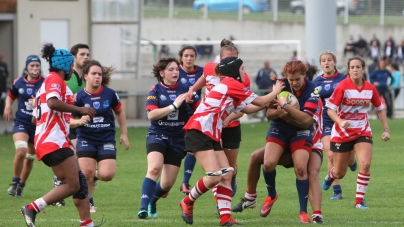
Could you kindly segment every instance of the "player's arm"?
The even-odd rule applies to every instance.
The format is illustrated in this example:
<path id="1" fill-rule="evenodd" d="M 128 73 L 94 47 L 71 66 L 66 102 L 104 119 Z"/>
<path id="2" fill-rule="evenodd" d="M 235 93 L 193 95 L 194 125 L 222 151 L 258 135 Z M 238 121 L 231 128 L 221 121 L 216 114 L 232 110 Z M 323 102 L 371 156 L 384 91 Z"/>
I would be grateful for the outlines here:
<path id="1" fill-rule="evenodd" d="M 292 122 L 294 122 L 297 121 L 300 126 L 296 126 L 303 129 L 307 129 L 308 128 L 315 123 L 315 121 L 311 115 L 303 111 L 301 111 L 297 109 L 291 105 L 289 104 L 287 104 L 282 108 L 286 111 L 296 120 Z M 293 120 L 292 118 L 291 121 Z"/>
<path id="2" fill-rule="evenodd" d="M 160 119 L 168 115 L 172 112 L 178 110 L 180 106 L 181 106 L 185 99 L 186 93 L 178 96 L 177 97 L 173 103 L 165 107 L 153 109 L 154 110 L 149 110 L 147 114 L 149 120 L 152 121 Z"/>
<path id="3" fill-rule="evenodd" d="M 206 80 L 204 76 L 201 76 L 196 82 L 194 85 L 189 88 L 189 90 L 186 95 L 186 99 L 187 103 L 188 103 L 192 102 L 192 98 L 194 93 L 195 92 L 201 89 L 205 86 L 206 82 Z"/>
<path id="4" fill-rule="evenodd" d="M 251 104 L 249 104 L 245 106 L 241 111 L 242 112 L 240 116 L 240 113 L 237 114 L 238 117 L 233 116 L 236 117 L 233 120 L 237 119 L 243 116 L 243 113 L 250 114 L 255 113 L 265 108 L 265 106 L 259 106 Z"/>
<path id="5" fill-rule="evenodd" d="M 87 115 L 85 115 L 80 118 L 81 119 L 77 119 L 74 117 L 70 118 L 70 128 L 76 128 L 84 125 L 88 123 L 92 119 Z"/>
<path id="6" fill-rule="evenodd" d="M 6 99 L 4 111 L 3 116 L 6 121 L 10 121 L 12 116 L 12 105 L 14 101 L 14 99 L 13 99 L 9 96 L 7 96 Z"/>
<path id="7" fill-rule="evenodd" d="M 68 104 L 60 100 L 56 97 L 52 97 L 47 100 L 47 104 L 50 109 L 55 110 L 61 112 L 79 113 L 82 115 L 89 115 L 92 119 L 95 115 L 95 109 L 88 107 L 79 107 L 71 105 Z"/>
<path id="8" fill-rule="evenodd" d="M 128 139 L 128 135 L 126 120 L 126 115 L 122 107 L 114 111 L 115 115 L 120 128 L 121 133 L 120 138 L 120 143 L 122 143 L 123 142 L 125 146 L 125 150 L 128 150 L 130 146 L 130 144 Z"/>

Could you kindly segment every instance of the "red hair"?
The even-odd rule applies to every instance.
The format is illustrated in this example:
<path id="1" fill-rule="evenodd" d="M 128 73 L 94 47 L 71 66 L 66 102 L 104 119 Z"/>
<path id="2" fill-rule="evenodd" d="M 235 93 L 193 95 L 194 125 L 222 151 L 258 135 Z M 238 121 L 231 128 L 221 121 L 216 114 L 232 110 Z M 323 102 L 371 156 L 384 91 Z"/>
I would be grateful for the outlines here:
<path id="1" fill-rule="evenodd" d="M 299 60 L 294 60 L 296 61 L 291 61 L 287 62 L 283 69 L 283 74 L 284 74 L 286 78 L 288 74 L 293 74 L 298 73 L 301 75 L 306 75 L 307 69 L 308 71 L 306 64 Z"/>

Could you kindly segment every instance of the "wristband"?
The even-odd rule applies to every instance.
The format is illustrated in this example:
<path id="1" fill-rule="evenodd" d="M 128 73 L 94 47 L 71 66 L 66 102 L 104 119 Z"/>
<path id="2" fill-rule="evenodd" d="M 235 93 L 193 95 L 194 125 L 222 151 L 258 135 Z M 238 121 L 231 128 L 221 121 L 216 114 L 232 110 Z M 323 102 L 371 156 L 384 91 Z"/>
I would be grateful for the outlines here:
<path id="1" fill-rule="evenodd" d="M 171 111 L 175 111 L 175 106 L 172 104 L 171 104 L 168 106 Z"/>
<path id="2" fill-rule="evenodd" d="M 178 106 L 174 101 L 172 104 L 174 106 L 175 110 L 178 110 L 179 107 Z"/>
<path id="3" fill-rule="evenodd" d="M 386 132 L 390 133 L 390 130 L 388 129 L 384 129 L 384 132 Z"/>
<path id="4" fill-rule="evenodd" d="M 282 105 L 282 109 L 284 109 L 288 103 L 286 102 Z"/>

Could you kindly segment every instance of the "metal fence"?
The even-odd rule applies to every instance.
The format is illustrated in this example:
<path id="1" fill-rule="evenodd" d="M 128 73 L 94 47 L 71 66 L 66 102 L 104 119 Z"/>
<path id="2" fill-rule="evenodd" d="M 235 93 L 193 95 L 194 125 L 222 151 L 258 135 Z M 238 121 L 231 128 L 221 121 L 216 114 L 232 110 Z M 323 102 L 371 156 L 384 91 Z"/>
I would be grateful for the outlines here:
<path id="1" fill-rule="evenodd" d="M 144 0 L 143 15 L 145 17 L 193 18 L 214 19 L 246 20 L 269 21 L 277 21 L 304 22 L 305 4 L 312 4 L 312 2 L 307 3 L 303 0 Z M 337 23 L 344 23 L 383 24 L 404 24 L 404 0 L 334 0 L 336 4 Z"/>

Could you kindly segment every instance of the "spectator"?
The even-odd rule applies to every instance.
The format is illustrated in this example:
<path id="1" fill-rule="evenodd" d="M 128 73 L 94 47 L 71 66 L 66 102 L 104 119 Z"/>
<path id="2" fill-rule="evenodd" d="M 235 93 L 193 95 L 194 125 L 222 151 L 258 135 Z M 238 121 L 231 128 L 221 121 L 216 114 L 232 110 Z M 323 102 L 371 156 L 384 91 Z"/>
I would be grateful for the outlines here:
<path id="1" fill-rule="evenodd" d="M 356 47 L 356 51 L 358 55 L 362 56 L 360 57 L 365 57 L 367 55 L 368 49 L 368 45 L 366 41 L 362 36 L 363 35 L 359 35 L 359 38 L 355 46 Z"/>
<path id="2" fill-rule="evenodd" d="M 258 89 L 263 90 L 273 89 L 272 88 L 272 86 L 276 83 L 277 75 L 276 71 L 270 67 L 270 62 L 269 60 L 265 60 L 264 63 L 264 68 L 263 68 L 259 70 L 255 80 L 256 86 L 257 84 Z M 269 91 L 265 91 L 266 95 L 268 92 Z"/>
<path id="3" fill-rule="evenodd" d="M 387 60 L 383 59 L 378 62 L 378 65 L 377 70 L 373 71 L 370 75 L 370 81 L 376 88 L 380 96 L 384 96 L 383 97 L 385 101 L 387 112 L 387 117 L 391 119 L 392 117 L 392 101 L 391 94 L 389 88 L 394 82 L 394 77 L 393 79 L 392 75 L 389 70 L 386 69 L 386 61 Z M 391 80 L 390 86 L 388 83 L 388 78 L 392 79 Z"/>
<path id="4" fill-rule="evenodd" d="M 7 97 L 6 90 L 6 83 L 8 75 L 8 72 L 7 65 L 3 60 L 3 56 L 0 52 L 0 107 L 1 115 L 3 115 L 3 113 L 5 102 L 5 98 Z"/>
<path id="5" fill-rule="evenodd" d="M 373 34 L 372 38 L 369 43 L 370 46 L 372 46 L 372 42 L 375 41 L 378 49 L 379 49 L 380 52 L 380 48 L 381 44 L 380 46 L 380 41 L 377 37 L 376 34 Z"/>
<path id="6" fill-rule="evenodd" d="M 386 61 L 387 64 L 390 64 L 392 61 L 394 50 L 394 46 L 392 42 L 390 41 L 386 41 L 385 47 L 384 50 L 383 57 Z"/>
<path id="7" fill-rule="evenodd" d="M 204 52 L 204 47 L 206 46 L 202 45 L 195 45 L 197 51 L 197 55 L 201 57 L 199 58 L 203 58 Z M 197 37 L 196 40 L 198 41 L 202 41 L 200 37 Z"/>
<path id="8" fill-rule="evenodd" d="M 207 56 L 207 58 L 211 58 L 211 57 L 213 50 L 213 45 L 209 44 L 205 45 L 204 46 L 204 50 L 202 58 L 203 56 Z M 209 39 L 211 38 L 207 37 L 207 41 L 211 40 Z"/>
<path id="9" fill-rule="evenodd" d="M 403 65 L 404 55 L 404 47 L 403 47 L 401 42 L 399 42 L 395 48 L 393 55 L 394 63 Z"/>
<path id="10" fill-rule="evenodd" d="M 161 47 L 159 53 L 159 58 L 161 58 L 163 56 L 169 56 L 170 53 L 169 46 L 165 44 L 161 45 Z"/>
<path id="11" fill-rule="evenodd" d="M 297 55 L 297 51 L 295 50 L 294 49 L 293 54 L 291 58 L 292 61 L 294 61 L 298 60 Z"/>
<path id="12" fill-rule="evenodd" d="M 384 47 L 388 46 L 387 45 L 387 42 L 390 41 L 391 43 L 392 48 L 394 49 L 395 45 L 395 42 L 392 36 L 393 35 L 389 35 L 386 41 L 385 42 Z"/>
<path id="13" fill-rule="evenodd" d="M 376 70 L 379 59 L 377 58 L 373 58 L 373 62 L 372 63 L 368 65 L 368 73 L 369 75 L 373 73 L 373 71 L 374 71 Z"/>
<path id="14" fill-rule="evenodd" d="M 354 39 L 353 35 L 351 35 L 350 34 L 349 39 L 346 43 L 344 49 L 344 57 L 346 57 L 346 53 L 348 52 L 352 52 L 355 56 L 357 54 L 356 51 L 355 47 L 356 43 L 356 41 Z"/>
<path id="15" fill-rule="evenodd" d="M 373 40 L 370 45 L 368 54 L 369 58 L 374 59 L 379 59 L 381 54 L 380 53 L 380 49 L 377 43 L 377 41 Z"/>
<path id="16" fill-rule="evenodd" d="M 399 70 L 399 65 L 396 63 L 392 63 L 390 69 L 391 72 L 394 79 L 392 83 L 391 84 L 392 89 L 394 93 L 394 100 L 396 99 L 400 92 L 401 88 L 400 89 L 401 83 L 401 79 L 402 75 L 400 71 Z"/>

